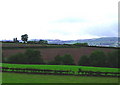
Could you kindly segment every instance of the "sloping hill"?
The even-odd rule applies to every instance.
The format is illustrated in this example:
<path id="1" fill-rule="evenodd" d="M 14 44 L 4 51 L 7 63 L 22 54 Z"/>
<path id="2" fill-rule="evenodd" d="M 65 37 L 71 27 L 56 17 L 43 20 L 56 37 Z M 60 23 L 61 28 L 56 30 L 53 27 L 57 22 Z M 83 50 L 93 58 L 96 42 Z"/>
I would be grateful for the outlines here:
<path id="1" fill-rule="evenodd" d="M 113 47 L 118 47 L 118 38 L 120 41 L 120 38 L 116 37 L 104 37 L 100 38 L 88 39 L 71 40 L 66 41 L 58 40 L 49 40 L 47 41 L 51 44 L 68 44 L 81 43 L 88 43 L 89 45 L 96 46 L 106 46 L 110 47 L 108 46 Z"/>

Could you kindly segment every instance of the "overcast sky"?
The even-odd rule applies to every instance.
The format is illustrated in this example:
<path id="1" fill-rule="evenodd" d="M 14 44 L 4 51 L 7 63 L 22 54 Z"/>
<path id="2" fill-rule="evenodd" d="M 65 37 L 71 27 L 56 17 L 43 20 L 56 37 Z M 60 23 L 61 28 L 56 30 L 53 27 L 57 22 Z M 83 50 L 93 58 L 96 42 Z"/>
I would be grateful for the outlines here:
<path id="1" fill-rule="evenodd" d="M 11 39 L 11 40 L 16 37 L 21 40 L 21 35 L 24 34 L 28 34 L 30 40 L 31 39 L 56 39 L 67 40 L 86 39 L 104 37 L 114 37 L 118 36 L 118 1 L 120 0 L 0 0 L 0 40 Z"/>

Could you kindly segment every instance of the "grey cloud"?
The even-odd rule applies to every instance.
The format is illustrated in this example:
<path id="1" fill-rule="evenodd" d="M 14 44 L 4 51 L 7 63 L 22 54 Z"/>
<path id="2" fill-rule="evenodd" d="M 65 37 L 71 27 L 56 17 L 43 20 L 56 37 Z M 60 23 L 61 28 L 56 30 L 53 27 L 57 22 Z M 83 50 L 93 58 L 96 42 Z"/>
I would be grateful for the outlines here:
<path id="1" fill-rule="evenodd" d="M 118 28 L 117 24 L 111 24 L 113 25 L 108 25 L 96 26 L 88 29 L 86 33 L 97 36 L 102 36 L 111 37 L 115 37 L 116 36 L 117 38 L 118 34 Z"/>

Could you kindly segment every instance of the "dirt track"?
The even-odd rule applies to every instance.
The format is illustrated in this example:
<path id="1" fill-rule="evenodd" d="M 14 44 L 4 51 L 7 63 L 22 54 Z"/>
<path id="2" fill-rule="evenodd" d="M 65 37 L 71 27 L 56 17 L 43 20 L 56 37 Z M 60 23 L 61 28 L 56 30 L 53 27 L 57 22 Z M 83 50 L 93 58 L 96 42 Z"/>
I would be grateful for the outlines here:
<path id="1" fill-rule="evenodd" d="M 105 52 L 105 53 L 110 52 L 118 49 L 105 48 L 101 48 L 91 47 L 83 47 L 79 48 L 38 48 L 36 49 L 40 51 L 42 56 L 44 60 L 48 61 L 49 60 L 53 60 L 56 55 L 60 55 L 69 54 L 73 56 L 76 64 L 77 64 L 78 60 L 79 60 L 80 56 L 84 55 L 88 55 L 92 53 L 93 51 L 97 50 L 101 50 Z M 3 57 L 8 57 L 17 53 L 21 53 L 25 52 L 26 49 L 22 48 L 23 49 L 5 49 L 1 50 L 3 51 Z"/>

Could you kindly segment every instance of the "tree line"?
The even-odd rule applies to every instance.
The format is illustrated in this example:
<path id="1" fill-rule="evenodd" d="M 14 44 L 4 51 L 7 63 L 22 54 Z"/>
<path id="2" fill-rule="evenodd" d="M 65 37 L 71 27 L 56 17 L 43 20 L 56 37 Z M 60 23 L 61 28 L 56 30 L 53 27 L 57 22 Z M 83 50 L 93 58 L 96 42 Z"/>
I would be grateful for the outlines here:
<path id="1" fill-rule="evenodd" d="M 22 39 L 23 43 L 34 44 L 47 44 L 48 46 L 48 41 L 46 40 L 39 39 L 41 40 L 37 41 L 33 40 L 35 41 L 28 41 L 28 34 L 23 34 L 25 35 L 21 35 L 21 41 Z M 88 43 L 77 43 L 73 44 L 64 44 L 62 45 L 71 46 L 88 46 Z M 16 38 L 13 38 L 13 41 L 1 41 L 4 43 L 20 43 L 22 42 L 18 42 L 20 41 Z M 53 44 L 56 45 L 60 45 L 58 44 Z M 50 45 L 52 45 L 51 43 Z"/>
<path id="2" fill-rule="evenodd" d="M 115 68 L 119 68 L 120 66 L 118 62 L 118 58 L 120 57 L 120 50 L 118 50 L 116 51 L 110 52 L 106 54 L 102 51 L 95 51 L 92 53 L 90 54 L 92 55 L 86 56 L 88 55 L 81 56 L 81 58 L 79 60 L 78 65 L 84 66 L 88 66 L 103 67 L 108 67 Z"/>
<path id="3" fill-rule="evenodd" d="M 44 61 L 41 55 L 40 51 L 36 50 L 29 49 L 27 50 L 23 53 L 19 53 L 7 58 L 5 57 L 2 58 L 2 62 L 5 63 L 23 64 L 40 64 L 55 65 L 76 65 L 74 61 L 74 57 L 69 54 L 66 54 L 62 56 L 60 55 L 55 56 L 54 59 L 54 60 L 47 62 Z M 116 51 L 110 52 L 106 54 L 102 51 L 96 51 L 92 52 L 89 56 L 87 55 L 80 56 L 79 60 L 77 64 L 77 65 L 82 66 L 86 66 L 101 67 L 107 67 L 116 68 L 120 67 L 118 61 L 118 57 L 120 57 L 120 51 L 118 50 Z"/>

